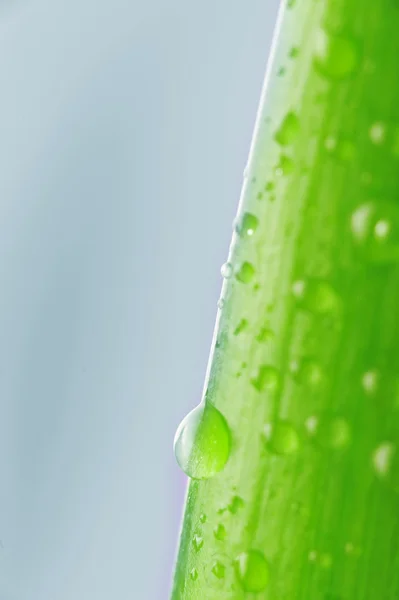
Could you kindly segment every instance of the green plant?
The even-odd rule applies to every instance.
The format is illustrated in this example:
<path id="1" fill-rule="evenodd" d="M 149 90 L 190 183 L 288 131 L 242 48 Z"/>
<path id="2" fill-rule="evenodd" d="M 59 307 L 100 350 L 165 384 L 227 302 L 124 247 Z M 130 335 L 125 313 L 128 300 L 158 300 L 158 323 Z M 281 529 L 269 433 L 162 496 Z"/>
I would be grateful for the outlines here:
<path id="1" fill-rule="evenodd" d="M 399 274 L 399 5 L 393 0 L 292 0 L 281 11 L 277 36 L 263 92 L 228 261 L 222 270 L 225 278 L 203 401 L 183 422 L 176 435 L 175 448 L 178 461 L 190 478 L 172 593 L 172 600 L 256 599 L 279 600 L 397 600 L 399 592 Z"/>

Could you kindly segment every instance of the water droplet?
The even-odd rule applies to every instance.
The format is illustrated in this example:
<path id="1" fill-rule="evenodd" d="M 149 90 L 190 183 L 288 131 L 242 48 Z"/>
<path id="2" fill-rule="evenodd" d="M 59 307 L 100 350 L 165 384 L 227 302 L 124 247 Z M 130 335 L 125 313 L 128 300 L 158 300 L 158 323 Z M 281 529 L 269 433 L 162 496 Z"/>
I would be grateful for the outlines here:
<path id="1" fill-rule="evenodd" d="M 296 4 L 296 0 L 287 0 L 287 6 L 289 9 L 293 8 Z"/>
<path id="2" fill-rule="evenodd" d="M 221 268 L 221 274 L 223 278 L 227 279 L 231 277 L 233 273 L 233 269 L 232 265 L 228 262 L 227 262 L 223 264 Z"/>
<path id="3" fill-rule="evenodd" d="M 286 155 L 281 155 L 279 161 L 279 162 L 275 169 L 275 174 L 278 178 L 279 177 L 287 176 L 293 173 L 295 166 L 293 159 Z"/>
<path id="4" fill-rule="evenodd" d="M 271 181 L 270 181 L 265 184 L 265 190 L 266 192 L 270 192 L 274 190 L 275 188 L 275 184 Z"/>
<path id="5" fill-rule="evenodd" d="M 264 428 L 263 432 L 267 448 L 273 453 L 281 455 L 288 455 L 293 454 L 299 449 L 299 437 L 295 428 L 287 421 L 281 420 L 274 423 L 268 423 Z"/>
<path id="6" fill-rule="evenodd" d="M 225 577 L 225 573 L 226 569 L 224 564 L 217 560 L 213 565 L 211 570 L 217 579 L 222 579 Z"/>
<path id="7" fill-rule="evenodd" d="M 244 552 L 235 559 L 235 567 L 237 576 L 241 586 L 244 591 L 258 593 L 256 592 L 261 592 L 267 587 L 270 576 L 269 566 L 262 552 L 255 550 L 249 550 L 248 552 Z"/>
<path id="8" fill-rule="evenodd" d="M 320 279 L 309 279 L 307 280 L 300 280 L 293 283 L 292 290 L 293 294 L 299 306 L 304 309 L 317 314 L 324 315 L 335 311 L 338 307 L 339 303 L 337 294 L 328 282 Z"/>
<path id="9" fill-rule="evenodd" d="M 277 73 L 278 78 L 279 77 L 283 77 L 284 76 L 286 72 L 286 68 L 282 66 L 283 67 L 280 67 Z"/>
<path id="10" fill-rule="evenodd" d="M 382 122 L 375 122 L 370 128 L 369 132 L 370 138 L 373 143 L 377 145 L 380 145 L 384 143 L 386 135 L 386 127 L 384 123 Z"/>
<path id="11" fill-rule="evenodd" d="M 196 568 L 193 568 L 190 572 L 190 578 L 194 581 L 196 581 L 198 578 L 198 572 Z"/>
<path id="12" fill-rule="evenodd" d="M 317 444 L 326 449 L 339 450 L 344 448 L 351 442 L 351 430 L 347 421 L 341 417 L 332 417 L 326 416 L 322 419 L 312 416 L 306 420 L 305 425 L 309 435 L 314 438 Z"/>
<path id="13" fill-rule="evenodd" d="M 313 388 L 317 388 L 322 383 L 323 379 L 323 371 L 319 364 L 315 361 L 309 358 L 310 359 L 303 359 L 299 361 L 293 361 L 290 366 L 294 377 L 299 383 L 306 385 Z"/>
<path id="14" fill-rule="evenodd" d="M 331 567 L 332 565 L 332 557 L 331 555 L 327 553 L 322 553 L 324 554 L 321 554 L 319 561 L 321 567 L 327 569 Z"/>
<path id="15" fill-rule="evenodd" d="M 236 228 L 237 233 L 242 237 L 250 237 L 254 234 L 258 227 L 259 223 L 258 218 L 254 215 L 250 213 L 243 213 L 241 220 L 237 223 Z"/>
<path id="16" fill-rule="evenodd" d="M 256 337 L 256 341 L 260 343 L 265 343 L 274 339 L 274 333 L 269 328 L 265 327 L 261 329 Z"/>
<path id="17" fill-rule="evenodd" d="M 396 452 L 395 446 L 390 442 L 384 442 L 377 447 L 372 456 L 372 463 L 376 473 L 380 477 L 384 478 L 389 475 L 392 467 L 394 456 Z"/>
<path id="18" fill-rule="evenodd" d="M 218 301 L 217 305 L 219 310 L 222 310 L 224 306 L 225 302 L 223 298 L 220 298 Z"/>
<path id="19" fill-rule="evenodd" d="M 233 332 L 235 336 L 239 335 L 241 333 L 246 330 L 248 326 L 248 322 L 246 318 L 240 320 L 240 321 Z"/>
<path id="20" fill-rule="evenodd" d="M 384 123 L 380 122 L 375 122 L 370 128 L 369 134 L 372 142 L 377 145 L 380 145 L 384 143 L 386 134 L 386 127 Z"/>
<path id="21" fill-rule="evenodd" d="M 266 390 L 270 392 L 274 392 L 278 389 L 280 381 L 280 377 L 278 371 L 272 366 L 267 365 L 263 365 L 259 367 L 259 368 L 255 376 L 251 380 L 252 385 L 260 392 Z"/>
<path id="22" fill-rule="evenodd" d="M 243 262 L 236 272 L 236 279 L 240 282 L 246 284 L 250 283 L 253 279 L 255 275 L 255 270 L 252 264 L 248 262 Z"/>
<path id="23" fill-rule="evenodd" d="M 282 146 L 291 146 L 299 134 L 300 126 L 299 120 L 297 116 L 294 112 L 288 112 L 275 135 L 275 139 L 278 144 Z"/>
<path id="24" fill-rule="evenodd" d="M 244 507 L 244 502 L 242 498 L 238 496 L 233 496 L 233 497 L 227 508 L 230 513 L 234 515 L 237 514 L 240 509 Z"/>
<path id="25" fill-rule="evenodd" d="M 330 152 L 336 149 L 337 145 L 337 141 L 335 137 L 330 136 L 326 138 L 325 142 L 324 146 L 325 145 L 326 150 L 330 151 Z"/>
<path id="26" fill-rule="evenodd" d="M 339 80 L 347 77 L 354 73 L 359 66 L 360 58 L 360 54 L 358 46 L 354 39 L 339 35 L 332 35 L 323 30 L 319 30 L 316 37 L 315 54 L 315 66 L 319 73 L 325 77 L 330 79 Z"/>
<path id="27" fill-rule="evenodd" d="M 214 536 L 217 540 L 222 541 L 225 539 L 226 535 L 226 529 L 224 525 L 220 523 L 220 524 L 217 525 L 214 530 Z"/>
<path id="28" fill-rule="evenodd" d="M 311 436 L 315 435 L 316 432 L 318 427 L 319 421 L 317 417 L 313 415 L 314 416 L 309 417 L 305 422 L 305 427 L 308 432 Z"/>
<path id="29" fill-rule="evenodd" d="M 203 524 L 205 523 L 207 519 L 207 515 L 205 513 L 201 513 L 199 517 L 200 522 Z"/>
<path id="30" fill-rule="evenodd" d="M 177 430 L 174 443 L 175 456 L 180 467 L 191 479 L 208 479 L 223 469 L 229 457 L 230 449 L 230 432 L 226 420 L 218 410 L 210 404 L 201 403 L 185 417 Z"/>
<path id="31" fill-rule="evenodd" d="M 313 550 L 309 552 L 308 558 L 310 562 L 315 562 L 317 559 L 317 552 Z"/>
<path id="32" fill-rule="evenodd" d="M 293 59 L 297 58 L 298 57 L 300 52 L 299 48 L 294 46 L 294 47 L 291 48 L 289 52 L 289 57 Z"/>
<path id="33" fill-rule="evenodd" d="M 384 201 L 374 202 L 370 201 L 360 206 L 353 214 L 351 218 L 351 228 L 354 241 L 359 250 L 365 259 L 375 263 L 384 263 L 395 262 L 399 260 L 399 206 L 391 202 Z"/>
<path id="34" fill-rule="evenodd" d="M 197 553 L 202 549 L 204 542 L 203 538 L 199 535 L 197 534 L 193 536 L 192 542 L 195 552 L 197 552 Z"/>
<path id="35" fill-rule="evenodd" d="M 362 379 L 362 386 L 365 392 L 369 395 L 374 395 L 378 388 L 379 376 L 379 372 L 375 369 L 370 370 L 363 374 Z"/>

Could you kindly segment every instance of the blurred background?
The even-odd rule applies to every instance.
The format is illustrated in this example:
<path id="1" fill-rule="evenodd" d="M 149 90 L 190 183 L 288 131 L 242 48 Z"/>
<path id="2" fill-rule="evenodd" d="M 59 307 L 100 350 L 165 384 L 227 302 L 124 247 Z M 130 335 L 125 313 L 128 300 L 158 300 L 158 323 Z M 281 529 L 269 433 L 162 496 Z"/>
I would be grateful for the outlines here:
<path id="1" fill-rule="evenodd" d="M 279 0 L 247 0 L 240 2 L 204 0 L 200 3 L 154 0 L 10 0 L 0 3 L 0 482 L 0 600 L 151 600 L 168 598 L 186 481 L 175 464 L 171 443 L 179 420 L 200 401 L 221 283 L 220 266 L 226 258 Z"/>

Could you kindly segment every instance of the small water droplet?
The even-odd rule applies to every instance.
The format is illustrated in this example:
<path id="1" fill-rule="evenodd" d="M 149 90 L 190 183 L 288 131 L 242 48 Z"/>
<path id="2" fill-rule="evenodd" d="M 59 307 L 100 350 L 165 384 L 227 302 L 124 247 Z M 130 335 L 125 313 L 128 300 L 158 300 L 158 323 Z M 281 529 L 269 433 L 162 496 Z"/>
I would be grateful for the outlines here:
<path id="1" fill-rule="evenodd" d="M 321 554 L 319 561 L 320 566 L 325 569 L 327 569 L 331 567 L 332 565 L 332 557 L 331 555 L 327 553 L 322 553 L 324 554 Z"/>
<path id="2" fill-rule="evenodd" d="M 372 456 L 372 462 L 374 469 L 376 473 L 379 477 L 386 478 L 390 473 L 396 449 L 393 443 L 389 442 L 384 442 L 377 447 Z"/>
<path id="3" fill-rule="evenodd" d="M 244 318 L 240 320 L 233 333 L 236 337 L 238 335 L 247 329 L 248 325 L 248 320 Z"/>
<path id="4" fill-rule="evenodd" d="M 199 517 L 200 522 L 203 524 L 207 521 L 207 515 L 205 513 L 201 513 Z"/>
<path id="5" fill-rule="evenodd" d="M 244 552 L 235 559 L 235 567 L 237 576 L 241 586 L 244 591 L 253 593 L 262 592 L 268 585 L 270 574 L 269 566 L 262 552 L 255 550 L 249 550 L 248 552 Z"/>
<path id="6" fill-rule="evenodd" d="M 235 275 L 236 279 L 240 282 L 246 284 L 250 283 L 253 279 L 255 275 L 255 270 L 252 264 L 248 262 L 243 262 L 239 267 Z"/>
<path id="7" fill-rule="evenodd" d="M 326 150 L 331 151 L 335 150 L 337 146 L 337 142 L 336 138 L 330 136 L 326 138 L 325 142 L 324 146 L 325 145 Z"/>
<path id="8" fill-rule="evenodd" d="M 310 279 L 306 280 L 300 280 L 293 283 L 292 290 L 293 294 L 298 304 L 298 306 L 313 313 L 323 315 L 334 312 L 338 307 L 339 303 L 337 294 L 332 287 L 327 281 L 319 279 Z"/>
<path id="9" fill-rule="evenodd" d="M 266 446 L 272 453 L 280 455 L 287 455 L 294 454 L 298 449 L 300 443 L 298 433 L 292 424 L 287 421 L 281 420 L 274 423 L 269 423 L 265 425 L 263 432 L 264 437 L 266 442 Z"/>
<path id="10" fill-rule="evenodd" d="M 256 231 L 258 227 L 259 223 L 258 218 L 254 215 L 250 213 L 244 213 L 241 218 L 238 222 L 236 226 L 236 232 L 242 237 L 251 237 Z"/>
<path id="11" fill-rule="evenodd" d="M 296 4 L 296 0 L 287 0 L 287 6 L 289 9 L 293 8 Z"/>
<path id="12" fill-rule="evenodd" d="M 308 558 L 310 562 L 315 562 L 317 559 L 317 552 L 313 550 L 309 552 Z"/>
<path id="13" fill-rule="evenodd" d="M 305 427 L 308 432 L 311 436 L 315 435 L 316 432 L 318 427 L 319 421 L 317 417 L 313 415 L 314 416 L 309 417 L 305 422 Z"/>
<path id="14" fill-rule="evenodd" d="M 261 365 L 258 370 L 255 376 L 251 380 L 252 385 L 260 392 L 266 390 L 269 392 L 274 392 L 278 389 L 280 381 L 280 377 L 278 372 L 276 368 L 272 366 L 268 365 Z"/>
<path id="15" fill-rule="evenodd" d="M 370 128 L 369 133 L 371 141 L 376 145 L 381 145 L 384 143 L 386 134 L 386 127 L 384 123 L 380 122 L 375 122 Z"/>
<path id="16" fill-rule="evenodd" d="M 322 419 L 312 416 L 306 420 L 305 425 L 309 435 L 314 438 L 315 442 L 324 449 L 339 450 L 343 449 L 351 442 L 351 429 L 348 422 L 343 417 L 332 417 L 326 416 Z"/>
<path id="17" fill-rule="evenodd" d="M 281 155 L 278 164 L 275 169 L 275 175 L 280 178 L 292 174 L 295 168 L 295 164 L 292 158 L 286 155 Z"/>
<path id="18" fill-rule="evenodd" d="M 177 430 L 174 443 L 174 448 L 176 459 L 180 467 L 191 479 L 208 479 L 223 469 L 229 457 L 230 449 L 230 432 L 226 420 L 216 408 L 208 403 L 202 403 L 185 417 Z"/>
<path id="19" fill-rule="evenodd" d="M 293 111 L 287 113 L 282 122 L 278 130 L 275 135 L 275 139 L 278 144 L 282 146 L 289 146 L 293 144 L 297 137 L 300 129 L 300 125 L 298 117 Z"/>
<path id="20" fill-rule="evenodd" d="M 237 514 L 240 509 L 244 507 L 244 502 L 242 498 L 236 495 L 231 500 L 227 508 L 230 513 L 234 515 Z"/>
<path id="21" fill-rule="evenodd" d="M 270 192 L 274 190 L 275 189 L 275 185 L 274 182 L 270 181 L 265 184 L 265 188 L 264 188 L 266 192 Z"/>
<path id="22" fill-rule="evenodd" d="M 343 79 L 351 75 L 357 70 L 360 60 L 360 54 L 358 46 L 354 39 L 339 35 L 332 35 L 321 29 L 317 32 L 316 38 L 315 51 L 315 58 L 314 60 L 316 68 L 320 74 L 329 79 L 338 80 Z"/>
<path id="23" fill-rule="evenodd" d="M 323 380 L 323 371 L 319 364 L 315 361 L 309 358 L 308 358 L 297 361 L 297 360 L 292 362 L 290 366 L 295 380 L 302 384 L 306 385 L 312 388 L 316 388 L 319 387 Z"/>
<path id="24" fill-rule="evenodd" d="M 282 66 L 283 67 L 280 67 L 277 73 L 278 78 L 279 77 L 283 77 L 284 76 L 286 72 L 286 68 Z"/>
<path id="25" fill-rule="evenodd" d="M 218 301 L 217 305 L 219 310 L 222 310 L 224 306 L 225 302 L 223 298 L 220 298 Z"/>
<path id="26" fill-rule="evenodd" d="M 226 538 L 226 529 L 224 525 L 220 523 L 215 527 L 213 534 L 214 532 L 214 536 L 217 540 L 222 541 Z"/>
<path id="27" fill-rule="evenodd" d="M 298 57 L 300 53 L 300 49 L 299 48 L 294 46 L 294 47 L 291 48 L 289 52 L 289 57 L 293 59 L 297 58 Z"/>
<path id="28" fill-rule="evenodd" d="M 397 262 L 399 259 L 399 206 L 391 202 L 384 201 L 374 202 L 370 201 L 360 206 L 353 214 L 351 218 L 351 227 L 353 239 L 355 244 L 365 259 L 375 263 L 382 263 Z"/>
<path id="29" fill-rule="evenodd" d="M 217 579 L 222 579 L 225 577 L 225 573 L 226 569 L 224 564 L 217 560 L 213 565 L 211 570 Z"/>
<path id="30" fill-rule="evenodd" d="M 379 376 L 379 372 L 375 369 L 367 371 L 363 374 L 361 382 L 364 390 L 368 395 L 374 395 L 378 388 Z"/>
<path id="31" fill-rule="evenodd" d="M 273 331 L 266 327 L 263 327 L 259 332 L 255 338 L 257 342 L 261 343 L 265 343 L 270 341 L 274 339 L 274 335 Z"/>
<path id="32" fill-rule="evenodd" d="M 194 581 L 196 581 L 198 578 L 198 572 L 196 568 L 193 568 L 190 572 L 190 578 Z"/>
<path id="33" fill-rule="evenodd" d="M 221 268 L 221 274 L 223 278 L 227 279 L 231 277 L 233 273 L 233 269 L 232 265 L 228 262 L 227 262 L 223 264 Z"/>
<path id="34" fill-rule="evenodd" d="M 195 552 L 197 552 L 197 553 L 202 549 L 204 542 L 203 538 L 199 535 L 197 534 L 193 536 L 192 542 Z"/>

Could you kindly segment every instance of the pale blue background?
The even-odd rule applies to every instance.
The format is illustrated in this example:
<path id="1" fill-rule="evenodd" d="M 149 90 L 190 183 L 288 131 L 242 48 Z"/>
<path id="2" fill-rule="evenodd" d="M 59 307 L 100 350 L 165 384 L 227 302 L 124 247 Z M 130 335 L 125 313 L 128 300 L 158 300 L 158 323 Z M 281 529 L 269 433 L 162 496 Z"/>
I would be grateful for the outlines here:
<path id="1" fill-rule="evenodd" d="M 0 3 L 0 537 L 0 600 L 167 600 L 185 484 L 174 462 L 172 442 L 175 429 L 182 416 L 199 401 L 212 334 L 220 285 L 219 267 L 226 257 L 276 13 L 277 0 L 204 0 L 200 2 L 150 0 L 11 0 Z"/>

